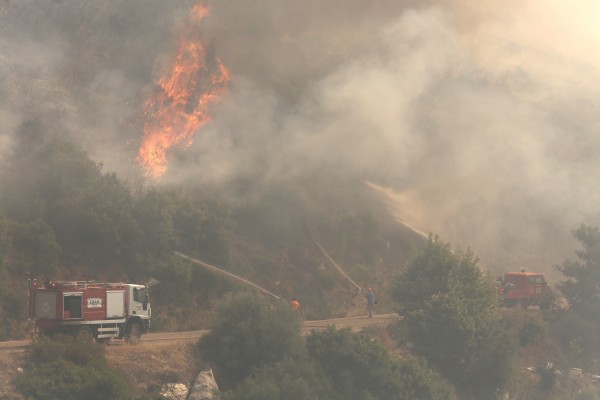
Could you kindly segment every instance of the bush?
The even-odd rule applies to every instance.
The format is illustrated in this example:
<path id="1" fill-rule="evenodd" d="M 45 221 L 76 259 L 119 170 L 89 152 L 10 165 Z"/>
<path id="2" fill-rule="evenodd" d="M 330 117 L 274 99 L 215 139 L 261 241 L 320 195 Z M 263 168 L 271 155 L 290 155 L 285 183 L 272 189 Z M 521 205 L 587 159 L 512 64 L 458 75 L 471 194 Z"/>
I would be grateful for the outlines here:
<path id="1" fill-rule="evenodd" d="M 27 350 L 27 359 L 31 364 L 50 363 L 59 360 L 63 360 L 79 366 L 91 365 L 92 366 L 102 367 L 106 365 L 104 347 L 99 344 L 68 335 L 57 335 L 54 337 L 41 337 L 34 341 Z"/>
<path id="2" fill-rule="evenodd" d="M 64 360 L 59 360 L 53 362 L 30 366 L 24 373 L 16 378 L 15 384 L 17 388 L 24 396 L 38 400 L 71 400 L 85 399 L 89 400 L 122 399 L 131 399 L 126 382 L 117 372 L 91 365 L 75 365 Z"/>
<path id="3" fill-rule="evenodd" d="M 588 365 L 593 361 L 600 350 L 600 341 L 597 336 L 596 329 L 597 324 L 570 310 L 562 312 L 557 320 L 550 325 L 550 334 L 555 337 L 559 344 L 564 348 L 569 350 L 570 362 L 575 364 L 584 365 Z"/>
<path id="4" fill-rule="evenodd" d="M 422 364 L 414 360 L 393 361 L 384 347 L 376 341 L 365 336 L 354 334 L 349 329 L 337 330 L 330 328 L 323 332 L 313 332 L 307 340 L 307 351 L 310 358 L 329 381 L 334 394 L 330 399 L 372 399 L 391 400 L 414 399 L 447 400 L 455 398 L 452 388 L 444 379 L 432 373 Z"/>
<path id="5" fill-rule="evenodd" d="M 519 308 L 516 308 L 506 312 L 503 318 L 505 324 L 513 329 L 520 345 L 524 347 L 537 342 L 546 336 L 547 324 L 543 319 L 539 313 L 532 313 Z"/>
<path id="6" fill-rule="evenodd" d="M 228 298 L 225 302 L 218 307 L 217 316 L 212 331 L 201 339 L 199 343 L 199 349 L 205 360 L 214 364 L 215 372 L 220 388 L 229 389 L 250 375 L 252 369 L 272 363 L 276 363 L 288 358 L 300 356 L 303 350 L 302 339 L 300 334 L 301 324 L 298 314 L 289 307 L 287 303 L 281 302 L 270 304 L 265 298 L 253 293 L 242 293 Z"/>
<path id="7" fill-rule="evenodd" d="M 283 362 L 268 365 L 255 369 L 251 377 L 246 378 L 243 382 L 232 391 L 225 394 L 222 400 L 293 400 L 332 399 L 332 393 L 323 380 L 317 373 L 313 365 L 305 359 L 295 360 L 288 360 Z"/>
<path id="8" fill-rule="evenodd" d="M 431 236 L 426 248 L 394 282 L 392 297 L 399 303 L 399 311 L 405 314 L 411 340 L 415 342 L 418 351 L 462 392 L 464 398 L 490 398 L 504 387 L 512 371 L 512 358 L 516 350 L 516 344 L 510 330 L 502 322 L 497 293 L 493 281 L 481 271 L 477 259 L 471 251 L 452 250 L 451 245 Z"/>
<path id="9" fill-rule="evenodd" d="M 104 348 L 97 344 L 68 336 L 58 335 L 55 339 L 41 338 L 33 343 L 28 350 L 27 357 L 28 363 L 25 367 L 24 373 L 16 377 L 15 386 L 19 392 L 28 398 L 39 400 L 70 399 L 131 399 L 129 389 L 124 378 L 115 371 L 109 370 L 104 355 Z"/>

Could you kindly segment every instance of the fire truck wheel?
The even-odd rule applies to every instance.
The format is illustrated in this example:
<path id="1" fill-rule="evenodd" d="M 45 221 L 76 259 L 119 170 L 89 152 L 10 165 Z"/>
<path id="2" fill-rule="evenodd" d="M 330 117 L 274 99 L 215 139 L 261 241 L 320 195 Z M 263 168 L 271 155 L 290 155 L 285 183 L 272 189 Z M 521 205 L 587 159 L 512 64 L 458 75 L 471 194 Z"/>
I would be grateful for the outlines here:
<path id="1" fill-rule="evenodd" d="M 77 337 L 83 340 L 89 340 L 89 341 L 93 340 L 93 332 L 91 328 L 87 326 L 83 326 L 78 329 L 77 333 Z"/>
<path id="2" fill-rule="evenodd" d="M 129 329 L 128 341 L 130 345 L 135 345 L 139 343 L 141 339 L 142 333 L 142 329 L 140 324 L 136 322 L 132 323 Z"/>

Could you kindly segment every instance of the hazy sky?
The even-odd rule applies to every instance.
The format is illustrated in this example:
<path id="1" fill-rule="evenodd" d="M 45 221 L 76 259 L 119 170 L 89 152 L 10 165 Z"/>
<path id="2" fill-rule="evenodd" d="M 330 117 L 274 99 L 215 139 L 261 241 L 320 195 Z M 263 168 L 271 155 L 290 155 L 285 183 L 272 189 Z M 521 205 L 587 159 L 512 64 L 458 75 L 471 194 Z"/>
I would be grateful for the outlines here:
<path id="1" fill-rule="evenodd" d="M 502 1 L 489 5 L 473 0 L 406 1 L 289 0 L 219 0 L 211 3 L 211 14 L 201 26 L 210 50 L 231 72 L 229 92 L 213 110 L 213 121 L 196 133 L 191 147 L 170 152 L 168 170 L 155 184 L 195 182 L 224 188 L 241 178 L 253 178 L 259 188 L 330 170 L 346 172 L 361 182 L 371 182 L 389 189 L 380 192 L 394 213 L 422 231 L 439 233 L 444 240 L 472 249 L 490 266 L 513 264 L 514 268 L 556 264 L 573 253 L 570 231 L 583 223 L 599 225 L 600 171 L 600 3 L 593 0 L 568 2 L 557 0 Z M 141 136 L 139 117 L 141 105 L 172 56 L 179 30 L 193 1 L 99 1 L 6 1 L 0 10 L 0 159 L 9 152 L 22 122 L 35 116 L 49 122 L 55 132 L 66 132 L 85 143 L 91 155 L 107 168 L 127 177 Z"/>

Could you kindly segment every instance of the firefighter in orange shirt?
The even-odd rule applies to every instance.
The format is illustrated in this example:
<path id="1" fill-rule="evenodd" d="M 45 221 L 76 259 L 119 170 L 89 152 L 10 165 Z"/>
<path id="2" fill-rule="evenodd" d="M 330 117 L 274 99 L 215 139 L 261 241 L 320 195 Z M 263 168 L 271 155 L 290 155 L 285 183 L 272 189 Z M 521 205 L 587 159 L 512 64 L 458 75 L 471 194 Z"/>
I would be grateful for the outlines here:
<path id="1" fill-rule="evenodd" d="M 290 303 L 290 305 L 294 310 L 299 311 L 301 308 L 300 302 L 295 298 L 293 298 Z"/>

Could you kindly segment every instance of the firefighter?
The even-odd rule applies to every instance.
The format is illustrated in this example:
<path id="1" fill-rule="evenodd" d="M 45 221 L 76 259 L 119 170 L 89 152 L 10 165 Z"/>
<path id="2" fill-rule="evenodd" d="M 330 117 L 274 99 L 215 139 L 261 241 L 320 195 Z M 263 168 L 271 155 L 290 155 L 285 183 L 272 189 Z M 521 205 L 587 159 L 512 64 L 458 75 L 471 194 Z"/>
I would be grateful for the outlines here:
<path id="1" fill-rule="evenodd" d="M 372 318 L 372 311 L 373 305 L 377 303 L 376 302 L 375 295 L 372 289 L 373 288 L 368 288 L 365 296 L 367 300 L 367 302 L 368 318 Z"/>
<path id="2" fill-rule="evenodd" d="M 290 305 L 294 310 L 299 311 L 301 308 L 300 302 L 295 298 L 293 298 L 290 303 Z"/>

